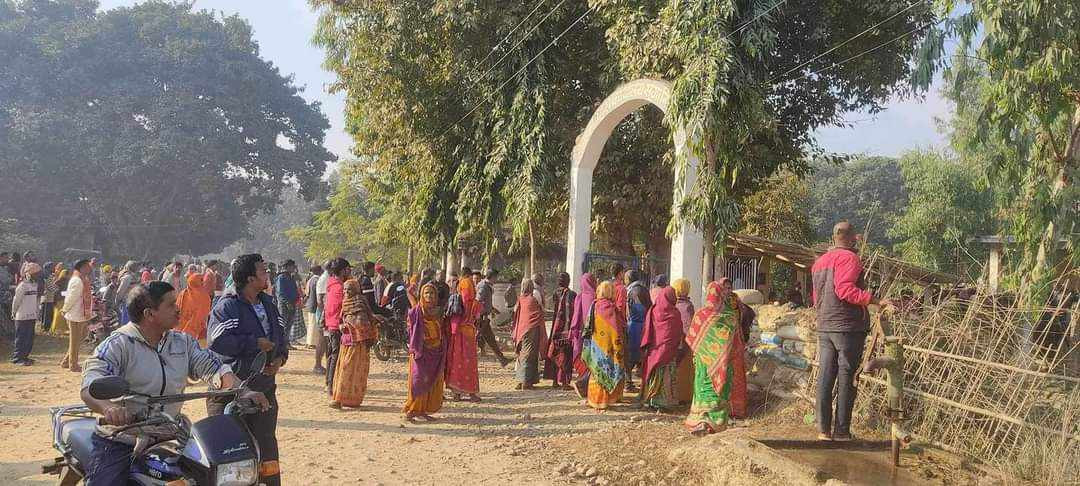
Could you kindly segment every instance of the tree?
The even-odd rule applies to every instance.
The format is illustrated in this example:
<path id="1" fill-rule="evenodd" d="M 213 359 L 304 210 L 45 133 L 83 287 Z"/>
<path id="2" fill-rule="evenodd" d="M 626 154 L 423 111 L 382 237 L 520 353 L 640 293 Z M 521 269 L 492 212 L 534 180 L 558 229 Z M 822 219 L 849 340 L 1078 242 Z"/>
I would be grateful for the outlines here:
<path id="1" fill-rule="evenodd" d="M 1042 305 L 1050 291 L 1049 284 L 1058 276 L 1054 268 L 1075 269 L 1080 259 L 1080 234 L 1077 227 L 1080 217 L 1076 203 L 1080 194 L 1075 182 L 1080 174 L 1080 48 L 1080 32 L 1075 27 L 1080 21 L 1080 4 L 1071 0 L 1040 0 L 972 1 L 962 11 L 954 1 L 940 0 L 939 5 L 946 13 L 956 15 L 934 29 L 922 47 L 917 82 L 925 89 L 936 71 L 944 68 L 953 81 L 954 92 L 972 88 L 968 97 L 958 97 L 958 113 L 965 123 L 958 126 L 953 139 L 958 151 L 974 158 L 987 155 L 987 181 L 1000 195 L 1007 231 L 1016 236 L 1020 253 L 1013 271 L 1023 279 L 1022 298 L 1034 305 Z M 945 54 L 945 39 L 958 39 L 957 53 L 950 59 Z M 1058 252 L 1060 240 L 1066 240 L 1065 252 Z"/>
<path id="2" fill-rule="evenodd" d="M 984 168 L 940 152 L 928 151 L 911 151 L 902 156 L 900 163 L 910 201 L 887 234 L 899 241 L 895 248 L 902 258 L 931 268 L 961 274 L 973 263 L 966 243 L 971 237 L 994 233 L 993 195 L 980 184 L 979 178 Z"/>
<path id="3" fill-rule="evenodd" d="M 306 251 L 306 245 L 288 236 L 288 230 L 306 226 L 311 222 L 313 214 L 327 206 L 326 196 L 317 197 L 308 202 L 301 197 L 296 188 L 283 190 L 282 201 L 272 212 L 257 214 L 251 222 L 251 237 L 239 240 L 225 248 L 216 259 L 223 260 L 239 254 L 259 253 L 268 261 L 280 263 L 288 258 L 301 263 Z"/>
<path id="4" fill-rule="evenodd" d="M 872 242 L 889 248 L 899 242 L 886 231 L 893 226 L 908 203 L 908 194 L 899 162 L 896 158 L 871 156 L 858 158 L 844 163 L 838 164 L 823 160 L 816 161 L 809 181 L 811 194 L 810 219 L 817 240 L 830 240 L 833 225 L 840 220 L 848 220 L 860 231 L 870 230 L 864 235 Z"/>
<path id="5" fill-rule="evenodd" d="M 160 258 L 179 253 L 200 254 L 216 251 L 250 233 L 250 221 L 257 215 L 274 209 L 284 188 L 297 186 L 304 198 L 314 197 L 327 161 L 335 158 L 321 146 L 328 123 L 316 103 L 308 103 L 299 96 L 300 90 L 272 64 L 261 59 L 249 25 L 240 19 L 193 11 L 191 4 L 150 1 L 134 7 L 98 12 L 96 0 L 0 0 L 0 171 L 6 175 L 0 217 L 17 219 L 25 232 L 47 240 L 51 252 L 69 246 L 101 248 L 108 257 Z"/>
<path id="6" fill-rule="evenodd" d="M 811 194 L 809 186 L 805 180 L 790 172 L 781 172 L 774 175 L 764 183 L 762 189 L 746 197 L 742 205 L 740 232 L 769 239 L 807 245 L 813 241 L 814 230 L 810 223 L 809 210 L 811 206 Z"/>

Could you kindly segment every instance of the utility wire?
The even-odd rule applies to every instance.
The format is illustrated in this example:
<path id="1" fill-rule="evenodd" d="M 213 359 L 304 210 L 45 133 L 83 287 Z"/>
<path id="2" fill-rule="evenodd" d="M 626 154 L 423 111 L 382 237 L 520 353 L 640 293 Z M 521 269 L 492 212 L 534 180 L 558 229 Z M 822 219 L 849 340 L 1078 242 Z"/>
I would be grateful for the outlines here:
<path id="1" fill-rule="evenodd" d="M 502 56 L 487 70 L 475 79 L 466 89 L 470 89 L 489 75 L 493 71 L 515 50 L 552 15 L 568 0 L 562 0 L 551 10 L 528 32 L 524 35 Z M 488 54 L 488 58 L 494 53 L 498 45 Z M 514 32 L 512 31 L 507 38 Z M 516 30 L 520 25 L 513 30 Z"/>
<path id="2" fill-rule="evenodd" d="M 899 35 L 894 38 L 846 58 L 816 71 L 812 70 L 784 81 L 794 81 L 815 74 L 819 74 L 826 71 L 847 63 L 853 60 L 871 53 L 928 28 L 940 22 L 933 23 L 918 27 Z"/>

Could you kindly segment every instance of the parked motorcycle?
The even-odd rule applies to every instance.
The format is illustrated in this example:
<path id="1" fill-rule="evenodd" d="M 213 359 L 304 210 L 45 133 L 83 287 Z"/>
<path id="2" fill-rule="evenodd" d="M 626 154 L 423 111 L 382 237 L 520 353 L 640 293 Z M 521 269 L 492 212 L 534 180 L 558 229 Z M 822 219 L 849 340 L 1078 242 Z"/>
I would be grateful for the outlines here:
<path id="1" fill-rule="evenodd" d="M 399 354 L 403 356 L 408 354 L 408 336 L 404 316 L 395 312 L 383 319 L 377 319 L 379 331 L 379 336 L 372 348 L 377 359 L 383 361 L 387 361 Z"/>
<path id="2" fill-rule="evenodd" d="M 124 432 L 137 436 L 127 485 L 148 486 L 182 485 L 189 486 L 247 486 L 257 484 L 260 459 L 257 443 L 240 416 L 259 411 L 258 404 L 238 397 L 247 387 L 250 378 L 239 387 L 229 390 L 220 390 L 155 397 L 130 392 L 128 383 L 121 377 L 112 376 L 95 379 L 87 390 L 95 399 L 116 400 L 135 414 L 136 422 L 116 429 L 112 436 Z M 93 451 L 92 438 L 99 421 L 85 405 L 51 408 L 54 448 L 62 454 L 51 464 L 42 467 L 42 473 L 59 475 L 59 486 L 73 486 L 84 478 Z M 194 423 L 181 413 L 174 417 L 163 411 L 167 404 L 231 395 L 235 399 L 227 406 L 223 415 L 211 416 Z M 264 370 L 268 355 L 261 352 L 252 365 L 254 370 Z"/>

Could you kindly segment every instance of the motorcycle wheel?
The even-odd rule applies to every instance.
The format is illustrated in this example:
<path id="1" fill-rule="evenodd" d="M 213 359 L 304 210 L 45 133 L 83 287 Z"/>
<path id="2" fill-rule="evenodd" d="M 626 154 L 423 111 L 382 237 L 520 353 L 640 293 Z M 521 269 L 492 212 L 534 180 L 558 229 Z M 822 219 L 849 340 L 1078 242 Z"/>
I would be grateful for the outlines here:
<path id="1" fill-rule="evenodd" d="M 382 340 L 378 340 L 372 348 L 374 352 L 377 359 L 381 361 L 388 361 L 390 357 L 388 351 L 385 346 Z"/>

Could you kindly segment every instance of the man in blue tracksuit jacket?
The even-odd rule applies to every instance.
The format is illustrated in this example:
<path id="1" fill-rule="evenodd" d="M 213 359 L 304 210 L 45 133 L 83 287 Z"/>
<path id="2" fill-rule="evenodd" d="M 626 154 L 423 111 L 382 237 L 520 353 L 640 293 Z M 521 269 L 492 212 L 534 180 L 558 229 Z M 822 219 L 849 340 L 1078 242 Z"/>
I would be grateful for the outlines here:
<path id="1" fill-rule="evenodd" d="M 234 284 L 215 304 L 209 320 L 207 332 L 209 349 L 220 356 L 222 362 L 228 364 L 240 379 L 246 380 L 252 373 L 252 361 L 262 350 L 269 354 L 268 363 L 262 374 L 249 381 L 250 389 L 262 392 L 270 403 L 270 410 L 242 416 L 258 443 L 262 461 L 259 468 L 260 481 L 270 486 L 280 486 L 280 468 L 276 430 L 278 414 L 275 375 L 288 358 L 288 337 L 285 332 L 284 322 L 271 296 L 263 292 L 269 287 L 269 277 L 265 263 L 259 254 L 246 254 L 237 258 L 232 262 L 231 274 Z M 207 400 L 208 415 L 223 414 L 228 398 L 222 400 Z"/>

